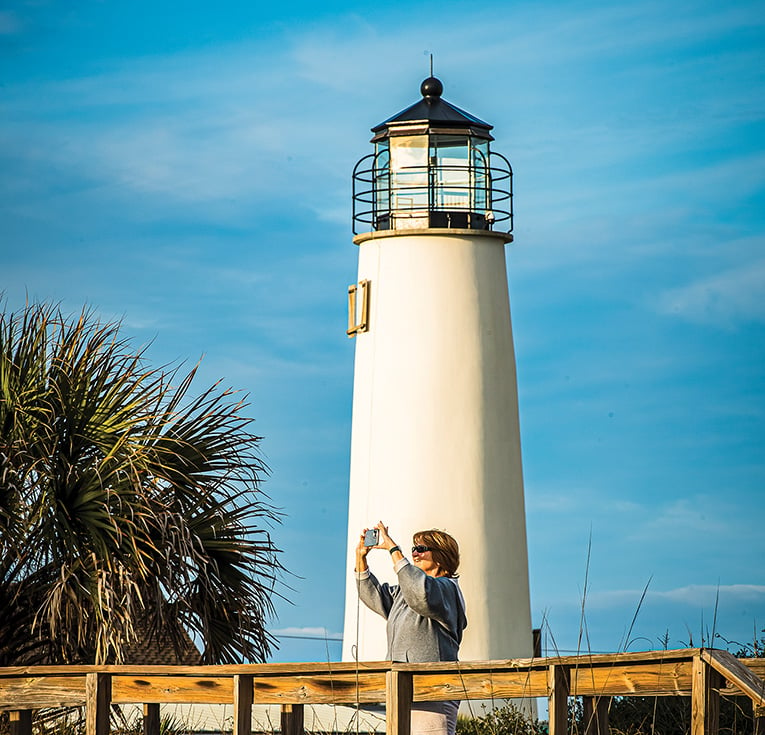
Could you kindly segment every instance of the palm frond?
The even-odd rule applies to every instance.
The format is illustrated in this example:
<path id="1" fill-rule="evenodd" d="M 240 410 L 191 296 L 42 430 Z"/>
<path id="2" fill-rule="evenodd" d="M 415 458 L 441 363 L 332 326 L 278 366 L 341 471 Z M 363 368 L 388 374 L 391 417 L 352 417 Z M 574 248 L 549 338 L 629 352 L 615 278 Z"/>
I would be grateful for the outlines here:
<path id="1" fill-rule="evenodd" d="M 183 625 L 203 642 L 206 661 L 264 660 L 275 643 L 265 631 L 283 569 L 268 530 L 280 517 L 260 488 L 268 470 L 259 453 L 260 438 L 250 431 L 251 420 L 242 414 L 247 404 L 234 393 L 214 385 L 195 397 L 189 395 L 196 368 L 181 377 L 177 370 L 148 368 L 144 353 L 119 336 L 119 323 L 99 323 L 87 309 L 72 320 L 48 304 L 28 306 L 18 314 L 0 314 L 0 541 L 5 558 L 15 559 L 13 599 L 22 599 L 22 590 L 34 584 L 38 612 L 25 630 L 33 632 L 61 662 L 120 660 L 123 650 L 135 639 L 138 619 L 151 628 L 174 631 L 178 640 Z M 0 652 L 14 631 L 0 628 Z"/>

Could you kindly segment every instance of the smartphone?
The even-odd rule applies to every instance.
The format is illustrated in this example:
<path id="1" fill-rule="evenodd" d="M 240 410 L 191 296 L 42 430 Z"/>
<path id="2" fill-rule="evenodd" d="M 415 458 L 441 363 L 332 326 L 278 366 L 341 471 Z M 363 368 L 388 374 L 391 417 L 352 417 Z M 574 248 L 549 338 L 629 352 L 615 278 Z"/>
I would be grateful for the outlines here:
<path id="1" fill-rule="evenodd" d="M 379 529 L 375 528 L 366 530 L 364 537 L 364 546 L 369 547 L 376 546 L 379 542 Z"/>

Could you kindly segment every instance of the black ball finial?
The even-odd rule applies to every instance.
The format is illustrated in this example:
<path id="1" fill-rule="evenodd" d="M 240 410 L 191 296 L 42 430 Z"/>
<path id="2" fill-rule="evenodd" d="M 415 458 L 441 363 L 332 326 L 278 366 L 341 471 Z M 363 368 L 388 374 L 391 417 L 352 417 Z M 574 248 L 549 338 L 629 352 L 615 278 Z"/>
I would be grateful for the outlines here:
<path id="1" fill-rule="evenodd" d="M 424 80 L 421 85 L 421 92 L 424 98 L 437 98 L 441 96 L 443 91 L 443 84 L 438 78 L 431 76 Z"/>

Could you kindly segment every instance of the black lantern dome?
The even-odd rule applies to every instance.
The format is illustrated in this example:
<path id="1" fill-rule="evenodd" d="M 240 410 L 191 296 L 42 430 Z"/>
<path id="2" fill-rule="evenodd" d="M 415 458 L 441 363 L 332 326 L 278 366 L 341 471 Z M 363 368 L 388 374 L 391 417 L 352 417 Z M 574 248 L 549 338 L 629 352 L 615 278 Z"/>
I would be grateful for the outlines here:
<path id="1" fill-rule="evenodd" d="M 461 228 L 490 230 L 500 223 L 503 230 L 512 231 L 512 170 L 506 158 L 490 150 L 492 126 L 442 99 L 443 86 L 440 80 L 431 76 L 423 81 L 420 90 L 423 98 L 372 129 L 375 152 L 361 159 L 354 168 L 354 233 L 368 225 L 373 230 L 401 230 L 427 228 Z"/>

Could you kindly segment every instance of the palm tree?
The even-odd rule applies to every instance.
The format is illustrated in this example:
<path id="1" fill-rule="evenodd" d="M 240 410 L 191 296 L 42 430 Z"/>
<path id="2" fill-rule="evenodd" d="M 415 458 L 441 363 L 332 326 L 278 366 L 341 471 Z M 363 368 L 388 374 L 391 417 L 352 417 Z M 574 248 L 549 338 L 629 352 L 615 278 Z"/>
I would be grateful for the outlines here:
<path id="1" fill-rule="evenodd" d="M 280 518 L 259 487 L 267 469 L 258 453 L 259 438 L 250 432 L 251 420 L 241 415 L 245 404 L 231 392 L 214 385 L 195 398 L 188 393 L 196 368 L 187 374 L 146 366 L 145 348 L 136 349 L 119 334 L 119 323 L 100 323 L 89 310 L 69 319 L 56 306 L 31 304 L 16 313 L 0 314 L 0 610 L 0 666 L 18 662 L 103 663 L 123 661 L 127 650 L 142 636 L 169 637 L 178 651 L 189 636 L 201 643 L 204 663 L 265 661 L 275 642 L 265 628 L 283 569 L 269 531 Z"/>

